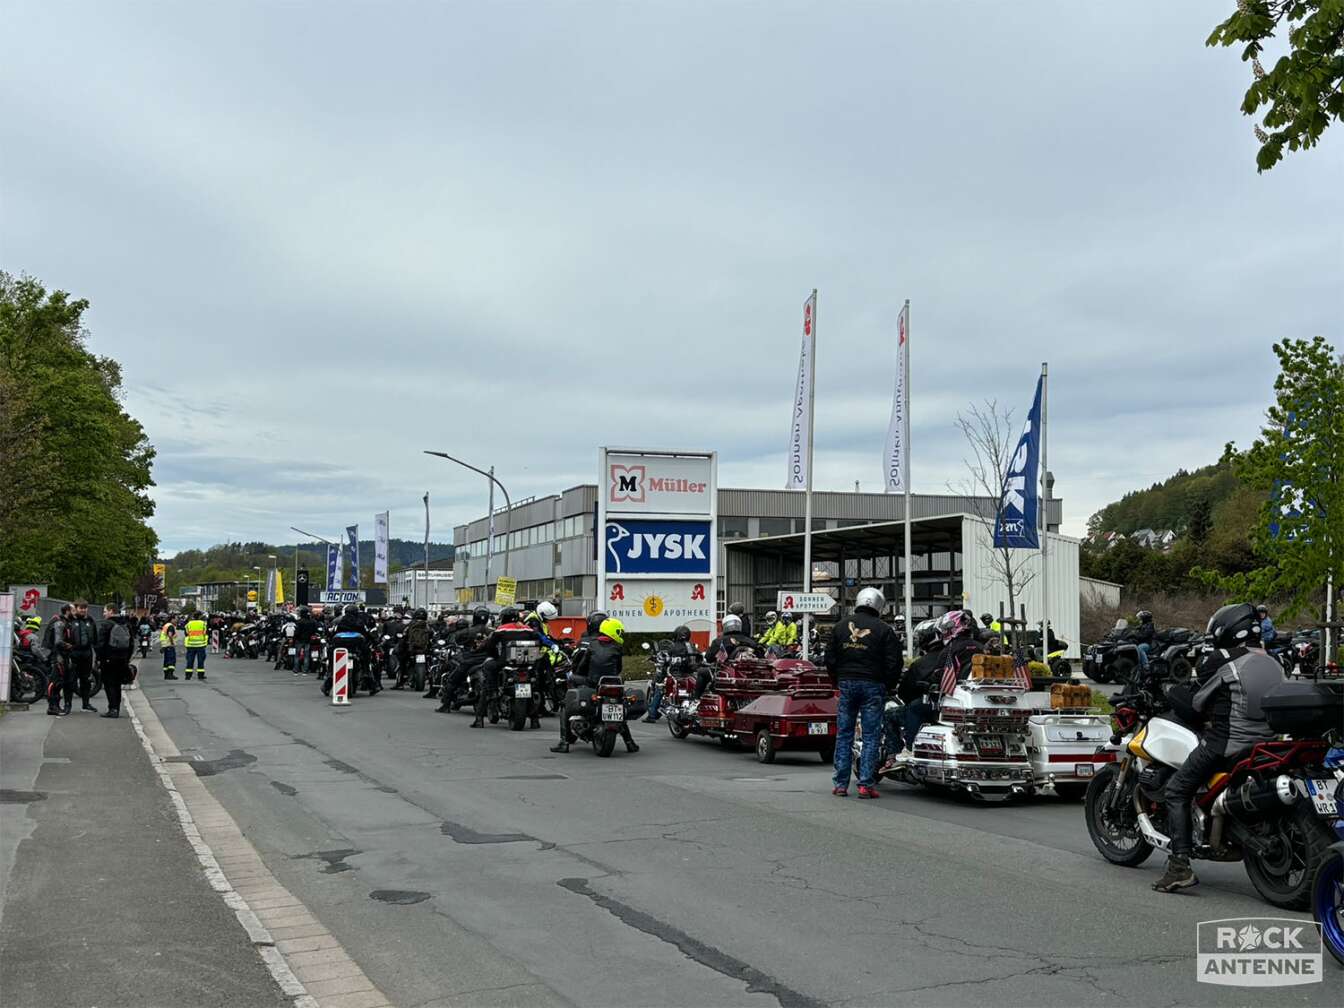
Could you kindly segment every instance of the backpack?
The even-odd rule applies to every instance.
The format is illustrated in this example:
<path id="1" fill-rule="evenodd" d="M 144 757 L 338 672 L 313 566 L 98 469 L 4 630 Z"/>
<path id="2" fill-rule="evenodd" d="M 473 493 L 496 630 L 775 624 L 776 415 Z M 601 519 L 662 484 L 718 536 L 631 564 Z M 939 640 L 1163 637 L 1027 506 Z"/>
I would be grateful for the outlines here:
<path id="1" fill-rule="evenodd" d="M 132 646 L 130 633 L 124 623 L 113 622 L 108 637 L 108 648 L 112 651 L 129 651 Z"/>

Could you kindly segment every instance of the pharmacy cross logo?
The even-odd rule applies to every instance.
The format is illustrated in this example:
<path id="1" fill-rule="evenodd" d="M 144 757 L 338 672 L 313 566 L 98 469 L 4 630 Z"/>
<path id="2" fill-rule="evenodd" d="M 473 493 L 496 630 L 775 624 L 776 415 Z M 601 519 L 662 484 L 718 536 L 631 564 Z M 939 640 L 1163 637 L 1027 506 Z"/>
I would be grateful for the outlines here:
<path id="1" fill-rule="evenodd" d="M 1197 927 L 1197 981 L 1208 984 L 1243 987 L 1281 987 L 1321 983 L 1323 978 L 1323 949 L 1319 926 L 1308 920 L 1285 918 L 1234 918 L 1200 922 Z"/>

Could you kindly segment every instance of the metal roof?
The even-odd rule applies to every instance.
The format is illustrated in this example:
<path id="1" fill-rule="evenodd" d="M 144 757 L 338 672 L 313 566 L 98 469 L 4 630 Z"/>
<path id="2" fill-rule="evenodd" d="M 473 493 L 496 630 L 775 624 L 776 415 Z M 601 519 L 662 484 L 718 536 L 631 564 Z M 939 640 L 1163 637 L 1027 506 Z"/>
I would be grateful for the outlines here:
<path id="1" fill-rule="evenodd" d="M 814 531 L 812 535 L 812 562 L 838 562 L 843 558 L 849 560 L 904 555 L 905 522 L 893 521 Z M 911 526 L 912 549 L 920 553 L 961 550 L 962 542 L 962 523 L 964 518 L 982 520 L 973 515 L 954 514 L 912 519 Z M 760 538 L 723 540 L 722 544 L 729 550 L 769 555 L 802 558 L 805 533 Z"/>

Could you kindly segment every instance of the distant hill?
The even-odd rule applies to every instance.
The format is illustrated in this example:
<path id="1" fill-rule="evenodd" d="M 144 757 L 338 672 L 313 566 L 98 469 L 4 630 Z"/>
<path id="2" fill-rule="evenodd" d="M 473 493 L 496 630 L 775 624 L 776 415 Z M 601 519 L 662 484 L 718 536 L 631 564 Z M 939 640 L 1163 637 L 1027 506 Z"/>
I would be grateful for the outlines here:
<path id="1" fill-rule="evenodd" d="M 205 582 L 238 580 L 253 577 L 253 565 L 268 571 L 272 565 L 271 554 L 277 557 L 276 565 L 286 573 L 286 593 L 293 591 L 289 584 L 294 566 L 295 550 L 299 550 L 299 564 L 308 568 L 318 582 L 324 580 L 325 544 L 280 545 L 251 542 L 218 544 L 205 550 L 184 550 L 168 561 L 168 592 L 173 595 L 183 586 Z M 389 540 L 389 570 L 424 562 L 424 542 L 393 538 Z M 360 540 L 360 560 L 366 586 L 371 581 L 374 547 L 373 540 Z M 430 562 L 453 559 L 454 549 L 452 543 L 432 543 L 430 547 Z"/>
<path id="2" fill-rule="evenodd" d="M 1142 529 L 1173 530 L 1179 535 L 1187 532 L 1193 523 L 1208 522 L 1215 511 L 1239 489 L 1239 481 L 1228 464 L 1216 463 L 1191 472 L 1182 469 L 1169 478 L 1146 489 L 1133 491 L 1094 514 L 1087 525 L 1090 533 L 1118 532 L 1126 535 Z"/>

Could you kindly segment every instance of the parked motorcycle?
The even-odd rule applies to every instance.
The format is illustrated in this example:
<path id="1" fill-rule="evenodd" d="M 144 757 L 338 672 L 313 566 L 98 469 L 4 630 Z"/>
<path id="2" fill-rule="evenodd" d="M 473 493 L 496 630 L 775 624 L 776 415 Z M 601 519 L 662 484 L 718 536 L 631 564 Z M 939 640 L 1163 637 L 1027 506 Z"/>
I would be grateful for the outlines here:
<path id="1" fill-rule="evenodd" d="M 1344 842 L 1333 844 L 1319 869 L 1313 885 L 1311 910 L 1315 920 L 1320 927 L 1325 948 L 1344 967 Z M 1336 802 L 1344 801 L 1344 790 L 1336 790 Z"/>
<path id="2" fill-rule="evenodd" d="M 11 664 L 10 693 L 8 699 L 12 702 L 22 704 L 32 704 L 46 695 L 48 659 L 46 652 L 39 648 L 23 649 L 16 647 L 13 653 L 13 660 Z"/>
<path id="3" fill-rule="evenodd" d="M 1252 883 L 1265 901 L 1283 909 L 1304 910 L 1310 905 L 1313 881 L 1335 836 L 1336 809 L 1334 772 L 1324 766 L 1330 736 L 1338 735 L 1344 722 L 1344 692 L 1314 683 L 1286 682 L 1270 691 L 1262 704 L 1270 730 L 1293 739 L 1258 743 L 1226 774 L 1215 774 L 1194 799 L 1193 820 L 1196 859 L 1243 862 Z M 1103 765 L 1088 787 L 1085 804 L 1088 833 L 1100 854 L 1112 864 L 1134 867 L 1144 863 L 1155 849 L 1169 850 L 1164 792 L 1167 782 L 1199 743 L 1197 731 L 1172 710 L 1159 676 L 1149 675 L 1117 699 L 1114 718 L 1119 730 L 1110 741 L 1118 751 L 1117 763 Z"/>
<path id="4" fill-rule="evenodd" d="M 1085 651 L 1083 659 L 1083 674 L 1097 683 L 1118 682 L 1124 684 L 1132 682 L 1141 667 L 1138 644 L 1130 639 L 1131 630 L 1114 631 Z M 1184 658 L 1196 634 L 1186 628 L 1167 628 L 1157 633 L 1149 649 L 1149 665 L 1169 669 L 1174 664 L 1178 665 L 1170 677 L 1173 682 L 1188 678 L 1194 667 L 1179 664 L 1178 659 Z"/>
<path id="5" fill-rule="evenodd" d="M 610 757 L 630 715 L 630 708 L 622 680 L 614 675 L 600 678 L 598 685 L 574 689 L 568 692 L 564 715 L 568 721 L 570 733 L 591 744 L 594 752 L 600 757 Z"/>

